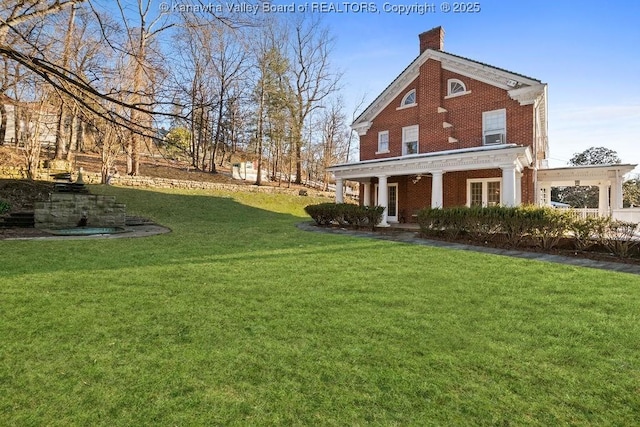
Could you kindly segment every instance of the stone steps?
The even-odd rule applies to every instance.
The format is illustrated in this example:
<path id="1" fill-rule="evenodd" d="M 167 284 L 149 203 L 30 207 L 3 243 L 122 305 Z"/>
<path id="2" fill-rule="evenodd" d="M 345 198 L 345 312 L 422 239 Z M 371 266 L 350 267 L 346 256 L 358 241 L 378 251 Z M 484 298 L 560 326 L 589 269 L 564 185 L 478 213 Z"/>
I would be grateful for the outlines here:
<path id="1" fill-rule="evenodd" d="M 33 228 L 35 225 L 35 221 L 34 212 L 14 212 L 0 222 L 0 227 L 7 228 Z"/>

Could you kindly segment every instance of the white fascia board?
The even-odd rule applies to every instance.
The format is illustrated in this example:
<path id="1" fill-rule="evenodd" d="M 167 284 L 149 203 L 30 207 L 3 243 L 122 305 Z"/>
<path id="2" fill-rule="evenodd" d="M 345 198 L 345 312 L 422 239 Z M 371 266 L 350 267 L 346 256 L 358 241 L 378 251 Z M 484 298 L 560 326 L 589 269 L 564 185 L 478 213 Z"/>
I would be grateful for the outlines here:
<path id="1" fill-rule="evenodd" d="M 442 152 L 369 161 L 332 166 L 327 169 L 333 172 L 336 178 L 355 179 L 374 177 L 379 175 L 396 176 L 431 173 L 431 171 L 438 171 L 447 172 L 482 169 L 489 169 L 514 166 L 519 171 L 531 165 L 532 157 L 530 147 L 511 145 L 505 147 L 475 150 L 464 149 Z"/>
<path id="2" fill-rule="evenodd" d="M 419 76 L 419 72 L 420 64 L 418 64 L 418 60 L 416 60 L 382 92 L 358 118 L 350 127 L 354 128 L 365 122 L 370 122 L 382 111 L 412 82 Z"/>
<path id="3" fill-rule="evenodd" d="M 437 50 L 428 49 L 418 57 L 385 89 L 353 123 L 352 127 L 358 126 L 362 122 L 370 122 L 385 108 L 413 81 L 419 76 L 420 68 L 427 60 L 432 59 L 440 62 L 443 69 L 477 80 L 508 91 L 514 89 L 506 83 L 510 80 L 514 80 L 524 86 L 541 86 L 540 82 L 526 77 L 468 60 Z"/>
<path id="4" fill-rule="evenodd" d="M 540 82 L 523 76 L 480 63 L 443 52 L 437 51 L 432 51 L 431 57 L 439 60 L 442 64 L 442 68 L 486 83 L 506 90 L 514 89 L 506 83 L 510 80 L 513 80 L 524 85 L 531 86 L 540 84 Z"/>
<path id="5" fill-rule="evenodd" d="M 571 186 L 575 185 L 575 181 L 580 181 L 581 185 L 592 185 L 605 184 L 618 177 L 622 177 L 633 170 L 638 165 L 632 164 L 612 164 L 608 165 L 600 165 L 574 166 L 558 168 L 538 169 L 537 176 L 540 183 L 552 186 Z"/>

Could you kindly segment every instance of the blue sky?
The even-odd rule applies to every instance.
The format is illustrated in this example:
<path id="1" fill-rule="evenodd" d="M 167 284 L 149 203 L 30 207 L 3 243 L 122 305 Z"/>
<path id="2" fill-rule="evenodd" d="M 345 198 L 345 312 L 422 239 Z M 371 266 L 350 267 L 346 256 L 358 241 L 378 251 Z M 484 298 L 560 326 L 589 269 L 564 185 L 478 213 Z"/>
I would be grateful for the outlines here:
<path id="1" fill-rule="evenodd" d="M 551 166 L 564 166 L 573 155 L 592 146 L 603 146 L 616 151 L 624 163 L 640 163 L 640 23 L 640 2 L 550 1 L 480 1 L 480 13 L 443 13 L 440 8 L 443 1 L 426 2 L 435 6 L 435 11 L 423 14 L 414 13 L 405 15 L 382 11 L 383 2 L 375 2 L 380 13 L 354 12 L 323 12 L 325 24 L 329 26 L 336 39 L 333 60 L 344 72 L 343 93 L 348 108 L 352 109 L 359 98 L 365 95 L 367 105 L 418 55 L 418 34 L 439 25 L 445 29 L 445 51 L 470 58 L 539 79 L 548 84 L 549 104 L 549 135 Z M 410 6 L 424 2 L 399 1 L 390 3 Z M 296 0 L 296 4 L 313 4 Z M 282 4 L 292 4 L 287 1 L 277 1 Z M 332 2 L 337 7 L 343 2 Z"/>

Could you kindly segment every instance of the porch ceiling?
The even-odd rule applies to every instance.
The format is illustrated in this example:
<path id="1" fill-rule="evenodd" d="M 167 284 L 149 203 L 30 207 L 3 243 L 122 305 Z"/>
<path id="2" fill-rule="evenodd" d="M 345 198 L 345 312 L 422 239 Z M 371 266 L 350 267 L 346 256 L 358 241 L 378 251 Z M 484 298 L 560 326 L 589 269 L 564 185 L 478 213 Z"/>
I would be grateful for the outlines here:
<path id="1" fill-rule="evenodd" d="M 537 173 L 537 180 L 540 186 L 556 187 L 561 186 L 574 186 L 578 180 L 580 185 L 588 186 L 597 185 L 610 185 L 623 178 L 624 175 L 632 171 L 638 165 L 632 164 L 610 164 L 606 165 L 579 166 L 547 169 L 539 169 Z"/>
<path id="2" fill-rule="evenodd" d="M 461 149 L 391 158 L 357 162 L 332 166 L 327 169 L 334 173 L 335 177 L 350 180 L 363 180 L 376 176 L 394 176 L 424 174 L 436 171 L 441 172 L 449 172 L 484 169 L 505 168 L 511 167 L 521 171 L 532 164 L 531 148 L 514 144 L 505 144 L 507 145 L 480 147 L 469 149 Z"/>

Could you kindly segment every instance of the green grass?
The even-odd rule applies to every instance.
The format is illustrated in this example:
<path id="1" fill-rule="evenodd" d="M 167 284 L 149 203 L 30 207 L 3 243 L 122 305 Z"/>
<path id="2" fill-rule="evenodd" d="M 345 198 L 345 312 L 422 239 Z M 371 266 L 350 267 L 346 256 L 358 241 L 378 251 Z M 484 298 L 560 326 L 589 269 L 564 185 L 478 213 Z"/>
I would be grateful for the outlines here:
<path id="1" fill-rule="evenodd" d="M 128 206 L 129 212 L 153 218 L 174 230 L 170 234 L 138 239 L 51 241 L 0 241 L 0 425 L 89 425 L 93 426 L 222 425 L 636 425 L 640 424 L 640 280 L 638 276 L 468 252 L 301 231 L 293 225 L 304 219 L 303 206 L 322 200 L 282 195 L 136 190 L 98 186 L 93 190 L 113 194 Z"/>

